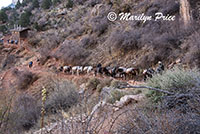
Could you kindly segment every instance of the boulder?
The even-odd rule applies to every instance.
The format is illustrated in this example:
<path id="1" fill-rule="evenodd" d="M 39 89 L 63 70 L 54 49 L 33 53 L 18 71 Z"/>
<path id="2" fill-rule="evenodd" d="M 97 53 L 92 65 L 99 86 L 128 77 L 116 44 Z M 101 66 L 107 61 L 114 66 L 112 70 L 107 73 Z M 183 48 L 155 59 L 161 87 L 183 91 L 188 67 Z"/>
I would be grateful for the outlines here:
<path id="1" fill-rule="evenodd" d="M 144 95 L 140 94 L 136 95 L 126 95 L 119 100 L 121 101 L 117 101 L 114 105 L 116 107 L 118 107 L 114 110 L 116 111 L 123 107 L 128 105 L 129 104 L 134 102 L 135 103 L 136 103 L 144 98 Z"/>

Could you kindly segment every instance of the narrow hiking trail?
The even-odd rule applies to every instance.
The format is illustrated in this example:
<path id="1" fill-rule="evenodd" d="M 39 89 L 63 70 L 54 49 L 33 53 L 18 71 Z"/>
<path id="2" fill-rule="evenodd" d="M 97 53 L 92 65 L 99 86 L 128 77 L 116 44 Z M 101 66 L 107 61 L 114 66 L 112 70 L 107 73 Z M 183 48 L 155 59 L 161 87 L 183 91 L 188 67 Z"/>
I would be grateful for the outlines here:
<path id="1" fill-rule="evenodd" d="M 23 71 L 29 71 L 38 76 L 38 79 L 31 84 L 26 91 L 16 91 L 20 94 L 23 93 L 27 93 L 39 99 L 41 94 L 41 89 L 42 91 L 41 85 L 45 86 L 45 79 L 52 79 L 69 80 L 74 82 L 79 86 L 83 80 L 88 80 L 95 77 L 101 80 L 106 79 L 114 79 L 118 80 L 122 82 L 126 82 L 132 85 L 144 84 L 140 81 L 130 80 L 123 80 L 119 78 L 113 78 L 106 76 L 93 76 L 93 74 L 82 74 L 78 76 L 64 73 L 57 70 L 57 68 L 59 68 L 60 63 L 57 61 L 53 59 L 48 60 L 45 65 L 40 65 L 37 61 L 37 60 L 40 56 L 39 52 L 36 52 L 33 50 L 28 46 L 28 42 L 26 40 L 20 43 L 22 44 L 13 46 L 13 44 L 5 44 L 6 48 L 13 47 L 15 47 L 13 51 L 15 55 L 22 47 L 25 49 L 18 54 L 21 58 L 20 63 L 11 68 L 4 71 L 0 74 L 0 78 L 1 82 L 0 85 L 2 93 L 5 94 L 14 90 L 15 90 L 17 78 L 14 76 L 13 72 L 14 70 Z M 33 65 L 30 69 L 28 66 L 30 61 L 33 61 Z M 29 57 L 27 60 L 25 58 Z M 53 69 L 50 67 L 54 67 Z"/>

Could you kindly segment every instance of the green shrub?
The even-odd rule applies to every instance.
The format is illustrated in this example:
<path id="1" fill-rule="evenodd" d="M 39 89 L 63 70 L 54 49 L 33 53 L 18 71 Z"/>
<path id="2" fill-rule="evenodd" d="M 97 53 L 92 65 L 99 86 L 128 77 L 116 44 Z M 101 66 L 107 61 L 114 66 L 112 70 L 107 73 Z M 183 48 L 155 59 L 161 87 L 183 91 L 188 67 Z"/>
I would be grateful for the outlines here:
<path id="1" fill-rule="evenodd" d="M 119 101 L 121 97 L 125 96 L 127 94 L 125 92 L 115 89 L 116 90 L 112 90 L 110 93 L 110 95 L 107 101 L 112 104 L 116 102 L 117 101 Z"/>
<path id="2" fill-rule="evenodd" d="M 43 9 L 49 9 L 50 8 L 52 4 L 51 0 L 43 0 L 42 3 L 42 5 L 41 5 Z"/>
<path id="3" fill-rule="evenodd" d="M 91 78 L 86 85 L 86 88 L 90 90 L 90 91 L 95 90 L 96 90 L 98 85 L 100 84 L 100 80 L 96 78 Z"/>
<path id="4" fill-rule="evenodd" d="M 16 6 L 15 5 L 16 9 L 19 9 L 20 8 L 22 4 L 21 4 L 20 0 L 18 0 Z"/>
<path id="5" fill-rule="evenodd" d="M 8 17 L 5 10 L 0 10 L 0 21 L 5 22 L 8 20 Z"/>
<path id="6" fill-rule="evenodd" d="M 32 2 L 33 6 L 33 8 L 39 8 L 39 4 L 38 0 L 33 0 L 33 4 Z"/>
<path id="7" fill-rule="evenodd" d="M 157 74 L 152 77 L 154 78 L 152 78 L 147 81 L 147 85 L 151 87 L 163 89 L 173 92 L 178 93 L 188 92 L 186 91 L 189 90 L 193 87 L 195 87 L 197 80 L 198 77 L 200 77 L 200 75 L 199 71 L 195 69 L 191 70 L 184 69 L 178 68 L 174 68 L 176 69 L 168 70 L 161 75 L 162 74 Z"/>
<path id="8" fill-rule="evenodd" d="M 59 0 L 53 0 L 52 3 L 55 7 L 56 5 L 62 1 Z"/>
<path id="9" fill-rule="evenodd" d="M 5 33 L 6 33 L 8 29 L 7 29 L 6 25 L 1 25 L 0 28 L 0 32 Z"/>
<path id="10" fill-rule="evenodd" d="M 66 6 L 68 8 L 72 8 L 74 4 L 72 0 L 68 0 Z"/>
<path id="11" fill-rule="evenodd" d="M 161 74 L 157 74 L 152 77 L 154 78 L 148 79 L 147 84 L 148 86 L 161 89 L 166 90 L 173 93 L 178 94 L 185 94 L 195 87 L 197 87 L 198 79 L 196 79 L 200 77 L 200 74 L 198 70 L 194 69 L 191 70 L 178 68 L 173 68 L 175 69 L 165 71 L 161 76 Z M 151 97 L 151 99 L 155 102 L 156 102 L 160 101 L 162 96 L 164 96 L 164 94 L 160 92 L 154 91 L 149 91 L 146 95 L 147 97 Z"/>
<path id="12" fill-rule="evenodd" d="M 100 81 L 100 85 L 99 83 L 96 88 L 98 93 L 101 93 L 102 89 L 107 86 L 108 87 L 111 85 L 112 79 L 111 79 L 107 78 L 109 79 L 104 79 Z"/>
<path id="13" fill-rule="evenodd" d="M 110 85 L 112 87 L 117 88 L 119 86 L 120 82 L 121 81 L 115 80 L 113 80 Z"/>
<path id="14" fill-rule="evenodd" d="M 98 84 L 96 88 L 98 93 L 100 93 L 101 92 L 103 87 L 105 87 L 101 84 L 99 84 L 99 86 Z"/>
<path id="15" fill-rule="evenodd" d="M 24 27 L 28 26 L 30 22 L 30 18 L 32 14 L 31 13 L 30 11 L 24 11 L 26 12 L 22 13 L 19 21 L 19 24 Z"/>

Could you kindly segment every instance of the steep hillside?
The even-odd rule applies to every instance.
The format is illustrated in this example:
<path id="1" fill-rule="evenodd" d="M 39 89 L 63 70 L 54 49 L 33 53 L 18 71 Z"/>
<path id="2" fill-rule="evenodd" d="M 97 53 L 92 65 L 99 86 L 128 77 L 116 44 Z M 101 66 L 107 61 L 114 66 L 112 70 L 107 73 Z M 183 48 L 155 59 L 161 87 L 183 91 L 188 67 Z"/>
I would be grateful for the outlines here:
<path id="1" fill-rule="evenodd" d="M 128 67 L 135 66 L 142 68 L 153 66 L 159 61 L 163 61 L 167 65 L 179 58 L 181 59 L 184 64 L 188 64 L 191 66 L 199 66 L 199 61 L 191 62 L 194 59 L 198 59 L 199 44 L 196 40 L 199 36 L 199 27 L 198 14 L 199 10 L 198 6 L 198 1 L 189 1 L 185 0 L 179 1 L 162 1 L 156 0 L 148 1 L 144 0 L 140 1 L 128 1 L 124 2 L 118 1 L 100 1 L 96 0 L 80 1 L 76 1 L 74 2 L 69 0 L 67 1 L 59 2 L 47 9 L 42 9 L 42 0 L 39 8 L 33 8 L 32 2 L 28 2 L 16 10 L 17 14 L 22 14 L 23 11 L 31 12 L 30 23 L 34 31 L 30 34 L 29 45 L 36 51 L 42 53 L 41 58 L 55 58 L 62 62 L 62 64 L 69 65 L 95 65 L 99 62 L 105 65 L 110 65 L 114 66 L 119 65 L 124 65 Z M 155 13 L 160 12 L 166 15 L 175 15 L 175 21 L 165 21 L 161 20 L 155 21 L 147 21 L 143 24 L 142 21 L 127 21 L 117 20 L 112 22 L 107 19 L 107 14 L 112 11 L 116 13 L 125 12 L 130 13 L 133 15 L 139 15 L 143 13 L 149 16 L 155 16 Z M 14 13 L 10 10 L 10 14 Z M 19 19 L 19 23 L 21 23 L 20 18 Z"/>
<path id="2" fill-rule="evenodd" d="M 200 65 L 200 2 L 195 0 L 83 0 L 23 0 L 22 4 L 18 1 L 15 8 L 5 8 L 0 10 L 0 127 L 0 133 L 9 134 L 14 133 L 18 134 L 27 133 L 43 133 L 96 134 L 133 134 L 154 133 L 158 134 L 163 133 L 167 134 L 176 133 L 194 133 L 200 131 L 199 106 L 200 102 L 199 95 L 200 75 L 199 71 Z M 6 42 L 11 38 L 11 30 L 19 26 L 31 28 L 27 37 L 16 44 Z M 93 70 L 89 70 L 82 71 L 81 67 L 77 69 L 75 73 L 62 68 L 63 66 L 67 67 L 80 66 L 92 66 Z M 154 69 L 158 66 L 158 62 L 163 64 L 164 70 L 154 72 L 149 74 L 147 79 L 146 73 Z M 123 68 L 127 68 L 135 70 L 130 72 Z M 159 18 L 160 14 L 165 15 Z M 102 67 L 98 66 L 102 63 Z"/>

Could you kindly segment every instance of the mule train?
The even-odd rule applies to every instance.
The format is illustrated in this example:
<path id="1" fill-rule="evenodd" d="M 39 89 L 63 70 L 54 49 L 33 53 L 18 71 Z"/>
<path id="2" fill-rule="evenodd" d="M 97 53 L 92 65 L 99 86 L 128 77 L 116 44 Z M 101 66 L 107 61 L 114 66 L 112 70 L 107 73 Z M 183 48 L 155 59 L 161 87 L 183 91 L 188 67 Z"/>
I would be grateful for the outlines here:
<path id="1" fill-rule="evenodd" d="M 151 68 L 143 70 L 142 74 L 141 72 L 140 74 L 141 70 L 139 68 L 135 68 L 131 67 L 130 68 L 120 67 L 114 66 L 116 67 L 103 67 L 100 63 L 96 66 L 95 67 L 91 66 L 61 66 L 58 70 L 67 74 L 75 75 L 79 75 L 77 76 L 84 74 L 98 76 L 107 76 L 115 78 L 121 78 L 125 80 L 128 79 L 134 79 L 134 77 L 139 75 L 144 77 L 144 81 L 145 80 L 149 77 L 153 77 L 151 76 L 155 73 L 162 73 L 162 72 L 164 69 L 164 65 L 159 60 L 158 64 L 158 68 L 157 66 L 156 70 L 155 70 Z"/>

